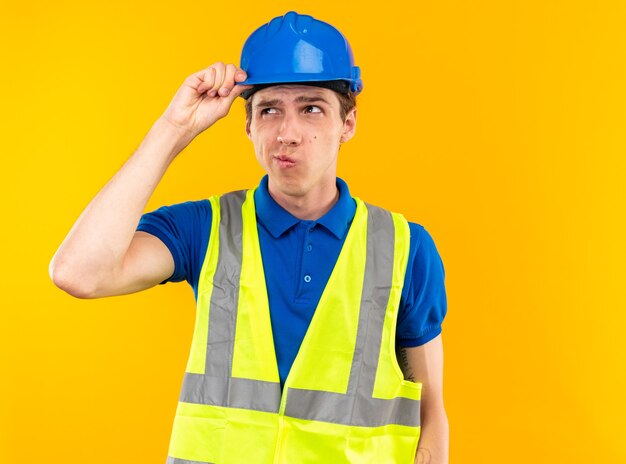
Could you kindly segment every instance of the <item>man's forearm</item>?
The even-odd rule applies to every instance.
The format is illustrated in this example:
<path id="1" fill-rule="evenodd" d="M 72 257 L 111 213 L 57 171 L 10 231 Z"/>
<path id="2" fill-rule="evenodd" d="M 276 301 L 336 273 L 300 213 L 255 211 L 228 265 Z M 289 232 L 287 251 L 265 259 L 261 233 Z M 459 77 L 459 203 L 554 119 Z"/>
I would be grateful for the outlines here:
<path id="1" fill-rule="evenodd" d="M 449 461 L 449 429 L 447 417 L 442 407 L 437 411 L 426 411 L 423 416 L 423 423 L 421 429 L 421 433 L 415 460 L 415 464 L 447 464 Z"/>
<path id="2" fill-rule="evenodd" d="M 399 365 L 407 380 L 416 381 L 422 384 L 421 399 L 421 433 L 415 460 L 415 464 L 447 464 L 449 452 L 449 427 L 443 399 L 443 349 L 441 335 L 439 335 L 425 344 L 417 347 L 399 347 L 397 354 Z"/>
<path id="3" fill-rule="evenodd" d="M 79 294 L 88 294 L 97 283 L 108 278 L 108 273 L 119 265 L 131 242 L 138 221 L 150 197 L 173 159 L 191 140 L 179 129 L 160 118 L 152 127 L 134 154 L 94 198 L 85 209 L 59 248 L 51 263 L 51 274 L 55 283 L 72 288 Z"/>

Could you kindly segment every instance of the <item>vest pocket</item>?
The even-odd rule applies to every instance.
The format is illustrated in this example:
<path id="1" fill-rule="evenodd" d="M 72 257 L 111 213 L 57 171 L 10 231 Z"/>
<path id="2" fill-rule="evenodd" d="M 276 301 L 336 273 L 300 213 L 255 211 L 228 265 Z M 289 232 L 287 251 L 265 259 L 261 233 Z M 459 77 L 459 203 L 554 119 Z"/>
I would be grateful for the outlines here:
<path id="1" fill-rule="evenodd" d="M 361 453 L 361 460 L 355 460 L 354 462 L 372 463 L 381 464 L 412 464 L 415 460 L 420 431 L 420 428 L 413 428 L 395 425 L 390 425 L 382 427 L 371 429 L 370 436 L 364 437 L 354 436 L 350 438 L 350 449 L 357 450 Z M 366 461 L 362 460 L 364 456 L 367 456 Z"/>
<path id="2" fill-rule="evenodd" d="M 214 417 L 214 411 L 210 411 L 208 406 L 180 402 L 174 420 L 168 454 L 170 457 L 202 463 L 222 463 L 222 452 L 226 427 L 226 419 L 219 417 Z"/>
<path id="3" fill-rule="evenodd" d="M 367 427 L 353 426 L 305 420 L 285 417 L 285 426 L 281 437 L 282 443 L 278 461 L 283 464 L 413 464 L 415 457 L 420 431 L 419 427 L 411 427 L 393 424 L 377 427 Z"/>

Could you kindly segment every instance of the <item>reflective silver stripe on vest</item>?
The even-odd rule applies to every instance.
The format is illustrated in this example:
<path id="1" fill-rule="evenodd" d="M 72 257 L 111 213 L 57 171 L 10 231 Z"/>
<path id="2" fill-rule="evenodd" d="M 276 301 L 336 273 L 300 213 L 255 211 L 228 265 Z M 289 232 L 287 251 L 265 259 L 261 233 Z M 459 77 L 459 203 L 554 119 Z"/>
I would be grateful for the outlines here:
<path id="1" fill-rule="evenodd" d="M 371 427 L 376 427 L 391 424 L 405 425 L 415 427 L 420 425 L 419 401 L 400 397 L 389 400 L 372 398 L 370 392 L 369 396 L 353 395 L 302 389 L 289 388 L 288 393 L 285 415 L 301 419 L 312 420 L 348 425 Z"/>
<path id="2" fill-rule="evenodd" d="M 180 398 L 183 402 L 249 409 L 268 412 L 278 412 L 281 398 L 281 389 L 279 383 L 237 378 L 232 378 L 233 353 L 237 315 L 240 275 L 242 263 L 242 207 L 246 194 L 244 190 L 220 196 L 219 252 L 217 266 L 214 277 L 210 305 L 205 374 L 185 373 Z"/>
<path id="3" fill-rule="evenodd" d="M 195 461 L 183 459 L 176 458 L 168 456 L 167 459 L 166 464 L 212 464 L 212 463 L 204 461 Z"/>
<path id="4" fill-rule="evenodd" d="M 229 195 L 220 196 L 219 253 L 217 267 L 215 272 L 210 305 L 206 360 L 205 375 L 230 379 L 232 371 L 234 341 L 239 291 L 239 282 L 242 263 L 242 205 L 245 198 L 245 191 L 239 191 Z"/>
<path id="5" fill-rule="evenodd" d="M 301 419 L 322 421 L 348 425 L 376 427 L 388 424 L 396 424 L 416 427 L 420 425 L 420 401 L 401 397 L 389 400 L 373 398 L 373 391 L 382 337 L 385 314 L 391 288 L 393 267 L 395 233 L 391 213 L 378 207 L 366 204 L 368 211 L 367 250 L 364 280 L 356 343 L 348 386 L 346 394 L 342 394 L 312 390 L 289 388 L 285 410 L 285 415 Z"/>
<path id="6" fill-rule="evenodd" d="M 280 384 L 271 382 L 239 378 L 229 378 L 213 377 L 201 374 L 185 373 L 182 390 L 181 401 L 200 404 L 224 406 L 268 412 L 278 412 L 281 396 Z"/>

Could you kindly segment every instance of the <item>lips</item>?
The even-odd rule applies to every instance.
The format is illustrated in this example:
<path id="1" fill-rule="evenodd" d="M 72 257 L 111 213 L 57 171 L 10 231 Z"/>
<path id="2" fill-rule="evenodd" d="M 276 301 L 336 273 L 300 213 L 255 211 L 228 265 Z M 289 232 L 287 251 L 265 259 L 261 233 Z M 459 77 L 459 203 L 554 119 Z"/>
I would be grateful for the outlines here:
<path id="1" fill-rule="evenodd" d="M 296 163 L 295 159 L 289 156 L 283 155 L 277 155 L 279 156 L 274 156 L 274 159 L 279 166 L 283 168 L 287 168 L 292 167 L 296 165 Z"/>

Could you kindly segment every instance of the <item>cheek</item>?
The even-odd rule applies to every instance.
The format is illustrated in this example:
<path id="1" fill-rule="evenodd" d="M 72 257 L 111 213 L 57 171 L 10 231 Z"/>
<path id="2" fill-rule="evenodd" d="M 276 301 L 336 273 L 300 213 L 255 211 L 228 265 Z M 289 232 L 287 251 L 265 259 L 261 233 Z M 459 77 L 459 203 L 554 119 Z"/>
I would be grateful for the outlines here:
<path id="1" fill-rule="evenodd" d="M 257 156 L 262 156 L 266 152 L 268 147 L 270 144 L 269 134 L 257 127 L 255 131 L 253 131 L 250 138 L 254 146 Z"/>

